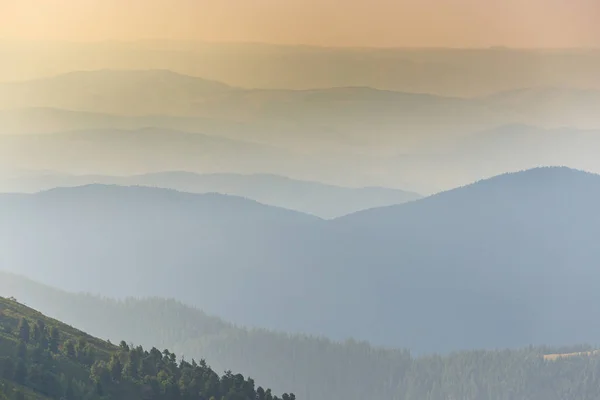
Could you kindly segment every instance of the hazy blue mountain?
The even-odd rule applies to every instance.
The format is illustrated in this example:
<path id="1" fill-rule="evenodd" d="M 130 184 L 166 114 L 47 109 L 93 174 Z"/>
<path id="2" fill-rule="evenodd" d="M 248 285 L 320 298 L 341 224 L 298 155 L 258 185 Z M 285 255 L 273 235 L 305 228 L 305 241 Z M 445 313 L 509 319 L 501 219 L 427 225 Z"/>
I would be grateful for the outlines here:
<path id="1" fill-rule="evenodd" d="M 589 316 L 599 296 L 594 284 L 597 278 L 596 264 L 600 251 L 594 240 L 600 233 L 600 215 L 595 211 L 600 201 L 600 176 L 563 168 L 542 168 L 497 177 L 406 204 L 373 209 L 329 221 L 261 205 L 241 198 L 179 193 L 161 189 L 96 186 L 56 190 L 34 195 L 2 195 L 0 199 L 2 266 L 59 287 L 116 296 L 147 295 L 171 296 L 237 323 L 296 332 L 324 334 L 337 339 L 353 337 L 379 344 L 402 346 L 418 352 L 443 351 L 459 349 L 592 342 L 600 333 L 600 325 Z M 578 329 L 556 329 L 559 325 Z M 261 314 L 250 317 L 257 308 Z"/>
<path id="2" fill-rule="evenodd" d="M 193 193 L 220 193 L 248 198 L 264 204 L 286 208 L 329 219 L 370 208 L 403 203 L 421 198 L 419 194 L 400 190 L 374 187 L 354 188 L 335 186 L 314 182 L 296 180 L 276 175 L 258 174 L 251 175 L 233 174 L 200 174 L 174 171 L 125 177 L 84 175 L 80 176 L 55 174 L 30 174 L 16 178 L 0 180 L 0 192 L 32 193 L 58 187 L 70 187 L 96 183 L 107 184 L 147 186 L 172 189 Z"/>
<path id="3" fill-rule="evenodd" d="M 189 292 L 189 303 L 202 305 L 209 311 L 227 316 L 226 309 L 234 313 L 239 304 L 239 295 L 248 296 L 246 304 L 257 302 L 263 307 L 263 296 L 255 296 L 257 291 L 280 301 L 270 305 L 273 311 L 286 309 L 285 301 L 279 296 L 295 293 L 300 289 L 273 286 L 280 276 L 288 278 L 288 271 L 302 258 L 305 246 L 318 239 L 311 230 L 323 222 L 318 218 L 287 210 L 267 206 L 242 198 L 217 194 L 192 194 L 157 188 L 91 185 L 82 187 L 55 189 L 35 195 L 23 194 L 2 195 L 0 202 L 2 249 L 0 253 L 0 263 L 10 269 L 59 287 L 115 296 L 127 295 L 155 295 L 172 296 L 176 285 L 194 282 L 194 289 Z M 227 285 L 234 295 L 223 297 L 219 282 Z M 306 242 L 290 240 L 289 233 L 305 238 Z M 116 281 L 111 277 L 122 276 Z M 36 252 L 27 251 L 36 247 Z"/>

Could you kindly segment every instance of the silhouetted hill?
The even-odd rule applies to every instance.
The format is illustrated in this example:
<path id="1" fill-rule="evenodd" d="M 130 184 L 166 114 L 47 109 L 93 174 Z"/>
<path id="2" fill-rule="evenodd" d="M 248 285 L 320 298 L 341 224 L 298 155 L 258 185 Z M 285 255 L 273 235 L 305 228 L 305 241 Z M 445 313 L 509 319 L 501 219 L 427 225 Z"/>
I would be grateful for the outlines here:
<path id="1" fill-rule="evenodd" d="M 600 335 L 600 325 L 589 315 L 600 296 L 595 288 L 600 250 L 594 240 L 600 233 L 600 216 L 596 211 L 600 198 L 600 176 L 563 168 L 542 168 L 502 176 L 405 204 L 368 210 L 330 221 L 264 206 L 243 199 L 179 193 L 157 189 L 92 186 L 85 188 L 63 189 L 36 195 L 0 196 L 2 259 L 4 267 L 65 289 L 89 291 L 118 297 L 156 295 L 176 298 L 237 323 L 287 331 L 326 335 L 334 339 L 353 337 L 379 344 L 405 347 L 419 353 L 462 349 L 591 342 Z"/>
<path id="2" fill-rule="evenodd" d="M 16 178 L 0 180 L 0 192 L 23 192 L 28 193 L 46 190 L 56 187 L 66 187 L 79 186 L 93 183 L 144 186 L 167 188 L 193 193 L 218 193 L 245 197 L 266 204 L 290 209 L 325 218 L 333 218 L 365 209 L 402 203 L 420 198 L 418 194 L 400 190 L 381 188 L 351 188 L 328 185 L 315 182 L 301 181 L 275 175 L 261 174 L 248 175 L 236 174 L 200 174 L 172 171 L 126 177 L 85 175 L 81 176 L 50 174 L 30 174 Z"/>

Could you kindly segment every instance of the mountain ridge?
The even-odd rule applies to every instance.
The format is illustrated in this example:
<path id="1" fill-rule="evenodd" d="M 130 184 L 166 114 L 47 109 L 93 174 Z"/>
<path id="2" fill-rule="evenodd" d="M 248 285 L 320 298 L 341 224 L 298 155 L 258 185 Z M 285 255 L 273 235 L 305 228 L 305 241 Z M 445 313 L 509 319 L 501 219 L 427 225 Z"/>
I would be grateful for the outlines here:
<path id="1" fill-rule="evenodd" d="M 404 190 L 381 187 L 347 187 L 291 178 L 279 175 L 262 173 L 255 174 L 217 173 L 202 174 L 186 171 L 165 171 L 160 172 L 127 176 L 39 174 L 30 173 L 25 176 L 0 180 L 0 192 L 23 192 L 32 193 L 55 187 L 67 187 L 80 186 L 92 183 L 113 184 L 124 186 L 142 186 L 171 189 L 192 193 L 220 193 L 243 197 L 257 201 L 263 204 L 289 209 L 329 219 L 360 210 L 386 205 L 403 203 L 421 198 L 419 194 Z"/>
<path id="2" fill-rule="evenodd" d="M 78 201 L 77 191 L 63 189 L 54 201 L 43 201 L 43 196 L 29 195 L 26 201 L 0 195 L 2 261 L 7 268 L 69 291 L 76 288 L 121 299 L 124 295 L 173 297 L 242 325 L 327 336 L 336 340 L 351 336 L 377 345 L 406 347 L 416 352 L 442 352 L 475 347 L 524 346 L 532 342 L 544 343 L 589 342 L 600 329 L 600 325 L 584 317 L 586 308 L 572 309 L 572 303 L 593 304 L 598 296 L 590 284 L 595 281 L 594 261 L 600 253 L 592 238 L 600 235 L 600 218 L 595 211 L 600 198 L 600 176 L 567 169 L 548 168 L 513 174 L 394 207 L 375 209 L 329 221 L 238 200 L 243 207 L 217 200 L 195 203 L 196 195 L 175 193 L 170 201 L 158 189 L 140 191 L 157 196 L 142 196 L 139 191 L 115 186 L 112 190 L 121 195 L 88 196 L 86 201 Z M 586 327 L 574 332 L 550 328 L 558 318 L 566 325 Z M 402 315 L 408 326 L 396 319 L 382 319 L 378 314 Z M 578 288 L 576 292 L 555 291 L 566 282 Z M 518 327 L 499 338 L 497 332 L 507 325 Z M 115 282 L 105 276 L 113 273 L 124 278 Z M 250 310 L 261 309 L 261 314 L 251 319 Z M 138 282 L 135 289 L 126 283 L 131 280 Z M 233 295 L 222 296 L 224 290 Z"/>

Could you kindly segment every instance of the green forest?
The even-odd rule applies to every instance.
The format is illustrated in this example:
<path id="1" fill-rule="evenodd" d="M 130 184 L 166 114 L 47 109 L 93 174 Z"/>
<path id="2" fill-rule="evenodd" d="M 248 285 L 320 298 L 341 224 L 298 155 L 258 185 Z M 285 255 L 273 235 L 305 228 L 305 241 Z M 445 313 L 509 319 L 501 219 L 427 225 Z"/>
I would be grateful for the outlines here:
<path id="1" fill-rule="evenodd" d="M 600 358 L 586 356 L 548 361 L 542 356 L 549 354 L 591 350 L 591 345 L 560 347 L 530 347 L 512 350 L 464 351 L 446 355 L 414 356 L 408 350 L 379 348 L 356 340 L 337 342 L 318 337 L 284 334 L 265 330 L 240 328 L 173 300 L 155 298 L 118 301 L 81 294 L 68 294 L 6 273 L 2 280 L 7 287 L 1 290 L 13 293 L 28 304 L 97 336 L 117 342 L 118 338 L 125 338 L 130 349 L 135 347 L 130 341 L 149 347 L 167 348 L 188 358 L 204 359 L 215 371 L 224 371 L 229 368 L 251 376 L 260 382 L 267 382 L 276 393 L 293 392 L 298 399 L 315 400 L 341 399 L 348 400 L 363 400 L 367 398 L 405 400 L 445 400 L 449 399 L 482 400 L 524 399 L 533 400 L 583 400 L 600 398 Z"/>
<path id="2" fill-rule="evenodd" d="M 273 395 L 271 390 L 256 386 L 253 379 L 228 371 L 221 377 L 209 367 L 204 360 L 185 360 L 166 349 L 161 351 L 156 348 L 145 350 L 142 346 L 130 347 L 124 340 L 117 346 L 84 333 L 43 315 L 10 299 L 0 298 L 0 398 L 13 399 L 38 399 L 42 398 L 71 400 L 82 399 L 138 399 L 159 400 L 163 399 L 200 400 L 294 400 L 296 396 L 287 393 L 280 397 Z"/>

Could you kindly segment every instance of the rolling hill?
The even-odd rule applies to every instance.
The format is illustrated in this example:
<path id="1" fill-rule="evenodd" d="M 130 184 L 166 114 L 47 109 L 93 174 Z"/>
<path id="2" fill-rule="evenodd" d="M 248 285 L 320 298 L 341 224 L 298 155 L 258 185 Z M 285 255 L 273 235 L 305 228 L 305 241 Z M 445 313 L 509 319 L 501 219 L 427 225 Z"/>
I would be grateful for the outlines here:
<path id="1" fill-rule="evenodd" d="M 1 261 L 5 268 L 67 290 L 80 290 L 117 297 L 155 296 L 173 297 L 239 324 L 287 331 L 324 335 L 337 340 L 352 337 L 379 345 L 405 347 L 419 354 L 475 348 L 520 347 L 535 343 L 556 344 L 593 342 L 600 334 L 600 324 L 589 318 L 590 306 L 598 301 L 595 261 L 600 255 L 594 240 L 600 233 L 600 223 L 596 208 L 600 198 L 600 176 L 564 168 L 541 168 L 497 177 L 409 203 L 364 211 L 329 221 L 257 204 L 241 198 L 180 193 L 158 189 L 99 186 L 55 190 L 35 195 L 1 195 Z M 578 330 L 558 328 L 578 325 Z"/>
<path id="2" fill-rule="evenodd" d="M 144 186 L 164 188 L 193 193 L 218 193 L 248 198 L 264 204 L 293 210 L 329 219 L 366 209 L 412 201 L 422 197 L 415 193 L 393 189 L 369 187 L 363 188 L 351 188 L 328 185 L 315 182 L 301 181 L 275 175 L 259 174 L 252 175 L 232 174 L 201 174 L 174 171 L 125 177 L 85 175 L 81 176 L 52 174 L 30 174 L 16 178 L 0 180 L 0 192 L 31 193 L 62 187 L 82 186 L 88 184 L 114 184 L 128 186 Z"/>

